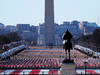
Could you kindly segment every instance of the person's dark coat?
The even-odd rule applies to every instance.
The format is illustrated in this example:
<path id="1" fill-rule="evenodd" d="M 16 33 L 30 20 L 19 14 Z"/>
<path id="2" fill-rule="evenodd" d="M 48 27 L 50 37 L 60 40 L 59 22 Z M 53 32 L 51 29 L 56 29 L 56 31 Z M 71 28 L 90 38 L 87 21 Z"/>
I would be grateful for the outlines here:
<path id="1" fill-rule="evenodd" d="M 65 50 L 69 50 L 72 49 L 72 43 L 69 41 L 67 41 L 67 43 L 66 41 L 64 45 L 65 49 Z"/>

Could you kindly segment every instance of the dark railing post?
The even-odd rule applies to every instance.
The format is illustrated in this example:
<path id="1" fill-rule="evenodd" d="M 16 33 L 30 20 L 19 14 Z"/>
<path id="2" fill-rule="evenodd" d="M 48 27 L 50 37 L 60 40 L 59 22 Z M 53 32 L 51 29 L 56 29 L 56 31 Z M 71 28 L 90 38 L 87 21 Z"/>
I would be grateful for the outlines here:
<path id="1" fill-rule="evenodd" d="M 24 71 L 23 74 L 24 75 Z"/>
<path id="2" fill-rule="evenodd" d="M 6 74 L 4 71 L 4 75 Z"/>
<path id="3" fill-rule="evenodd" d="M 85 65 L 85 75 L 86 75 L 86 63 Z"/>
<path id="4" fill-rule="evenodd" d="M 44 75 L 44 72 L 41 73 Z"/>
<path id="5" fill-rule="evenodd" d="M 92 70 L 91 73 L 92 75 Z"/>
<path id="6" fill-rule="evenodd" d="M 82 72 L 81 73 L 82 75 Z"/>
<path id="7" fill-rule="evenodd" d="M 84 61 L 85 67 L 85 75 L 86 75 L 86 65 L 88 62 L 88 60 L 86 60 Z"/>

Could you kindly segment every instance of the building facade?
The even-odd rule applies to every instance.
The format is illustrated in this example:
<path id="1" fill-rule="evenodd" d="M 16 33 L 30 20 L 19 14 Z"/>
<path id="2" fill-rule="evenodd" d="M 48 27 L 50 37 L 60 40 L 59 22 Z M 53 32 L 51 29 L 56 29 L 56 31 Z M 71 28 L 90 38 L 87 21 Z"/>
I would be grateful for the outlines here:
<path id="1" fill-rule="evenodd" d="M 30 31 L 34 33 L 38 32 L 37 31 L 37 30 L 36 26 L 32 26 L 34 25 L 30 26 Z"/>
<path id="2" fill-rule="evenodd" d="M 0 29 L 4 29 L 4 24 L 0 23 Z"/>
<path id="3" fill-rule="evenodd" d="M 23 35 L 22 33 L 23 37 L 23 41 L 24 40 L 34 41 L 37 42 L 37 34 L 34 33 L 29 31 L 23 31 Z"/>
<path id="4" fill-rule="evenodd" d="M 16 31 L 16 27 L 14 26 L 8 25 L 5 27 L 5 31 L 6 30 L 10 32 L 15 32 Z"/>
<path id="5" fill-rule="evenodd" d="M 64 24 L 66 23 L 59 25 L 55 23 L 54 28 L 55 28 L 54 31 L 55 29 L 54 34 L 55 32 L 55 38 L 54 36 L 55 40 L 55 46 L 61 45 L 62 43 L 62 36 L 67 29 L 68 29 L 71 34 L 74 35 L 76 34 L 76 26 L 70 25 L 68 25 Z M 45 28 L 45 23 L 41 24 L 39 24 L 38 33 L 39 37 L 38 35 L 38 39 L 37 44 L 40 45 L 45 45 L 44 40 L 45 39 L 44 36 L 45 30 L 44 32 Z"/>
<path id="6" fill-rule="evenodd" d="M 29 31 L 30 29 L 30 24 L 17 24 L 16 26 L 16 30 L 19 31 Z"/>
<path id="7" fill-rule="evenodd" d="M 87 21 L 81 21 L 83 22 L 79 23 L 79 27 L 80 29 L 84 34 L 85 35 L 92 34 L 93 32 L 98 26 L 96 23 L 90 23 Z"/>
<path id="8" fill-rule="evenodd" d="M 84 35 L 88 35 L 93 33 L 93 31 L 97 28 L 93 26 L 85 26 L 84 29 Z"/>

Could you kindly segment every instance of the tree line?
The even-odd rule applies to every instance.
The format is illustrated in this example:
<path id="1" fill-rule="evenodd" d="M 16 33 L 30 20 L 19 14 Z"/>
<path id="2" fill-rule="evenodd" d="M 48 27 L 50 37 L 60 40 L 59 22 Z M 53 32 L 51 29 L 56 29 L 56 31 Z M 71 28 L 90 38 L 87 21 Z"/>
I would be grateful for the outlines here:
<path id="1" fill-rule="evenodd" d="M 16 33 L 18 32 L 11 32 L 5 35 L 3 34 L 0 34 L 0 45 L 8 44 L 9 43 L 19 41 L 21 40 L 21 37 Z"/>
<path id="2" fill-rule="evenodd" d="M 93 34 L 85 35 L 84 35 L 80 37 L 76 40 L 77 42 L 75 43 L 88 45 L 99 47 L 100 47 L 100 29 L 98 28 L 94 30 Z M 81 43 L 78 43 L 79 42 Z"/>

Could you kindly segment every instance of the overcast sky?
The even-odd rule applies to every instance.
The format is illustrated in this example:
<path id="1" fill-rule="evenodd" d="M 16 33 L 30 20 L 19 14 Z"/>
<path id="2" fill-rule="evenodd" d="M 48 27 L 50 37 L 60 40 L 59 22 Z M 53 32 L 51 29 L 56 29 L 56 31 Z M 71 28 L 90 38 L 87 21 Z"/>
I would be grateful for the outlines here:
<path id="1" fill-rule="evenodd" d="M 0 0 L 0 22 L 4 24 L 5 25 L 15 25 L 20 23 L 33 25 L 38 26 L 40 22 L 41 23 L 44 23 L 45 13 L 44 15 L 45 0 Z M 59 24 L 62 24 L 64 20 L 65 21 L 69 21 L 70 22 L 74 20 L 81 21 L 83 21 L 96 22 L 98 25 L 98 17 L 100 17 L 100 0 L 54 0 L 54 8 L 55 22 Z M 99 27 L 100 25 L 100 24 L 99 22 Z M 99 20 L 100 21 L 100 18 Z"/>

